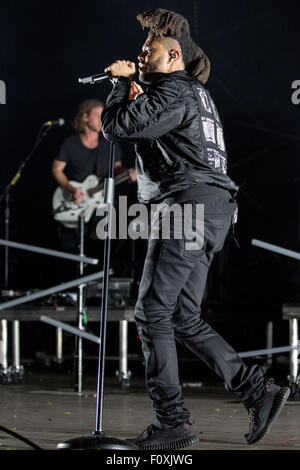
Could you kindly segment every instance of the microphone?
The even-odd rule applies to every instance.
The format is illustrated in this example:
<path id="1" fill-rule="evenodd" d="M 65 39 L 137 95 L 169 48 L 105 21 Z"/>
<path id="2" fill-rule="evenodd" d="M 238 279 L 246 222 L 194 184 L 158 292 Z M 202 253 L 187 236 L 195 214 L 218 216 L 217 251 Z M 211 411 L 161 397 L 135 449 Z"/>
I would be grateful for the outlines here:
<path id="1" fill-rule="evenodd" d="M 62 118 L 57 119 L 59 120 L 48 121 L 44 124 L 48 126 L 53 126 L 57 125 L 62 126 L 65 124 L 65 120 Z"/>
<path id="2" fill-rule="evenodd" d="M 106 72 L 104 73 L 102 73 L 95 75 L 78 79 L 79 83 L 86 84 L 93 84 L 100 83 L 107 79 L 111 78 L 110 74 Z"/>

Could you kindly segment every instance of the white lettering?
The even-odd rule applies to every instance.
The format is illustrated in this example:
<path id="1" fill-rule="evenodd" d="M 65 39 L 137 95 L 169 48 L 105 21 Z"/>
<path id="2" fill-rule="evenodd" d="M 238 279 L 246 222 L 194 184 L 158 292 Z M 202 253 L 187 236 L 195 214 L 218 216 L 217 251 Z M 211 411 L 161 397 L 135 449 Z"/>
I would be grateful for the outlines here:
<path id="1" fill-rule="evenodd" d="M 192 455 L 188 454 L 178 455 L 171 454 L 171 455 L 159 455 L 154 454 L 156 455 L 151 455 L 151 464 L 155 463 L 159 465 L 167 465 L 171 467 L 171 466 L 184 463 L 187 464 L 192 464 Z"/>
<path id="2" fill-rule="evenodd" d="M 199 204 L 193 205 L 188 203 L 184 205 L 184 211 L 182 211 L 182 206 L 176 203 L 169 206 L 167 203 L 151 205 L 151 228 L 150 239 L 157 239 L 161 238 L 166 240 L 171 238 L 182 240 L 184 229 L 185 245 L 185 250 L 199 250 L 203 247 L 204 241 L 204 204 Z M 149 239 L 149 230 L 148 209 L 146 205 L 137 203 L 130 206 L 127 212 L 127 197 L 121 195 L 119 209 L 119 239 L 127 239 L 128 235 L 133 241 L 139 238 L 144 239 Z M 96 215 L 101 218 L 96 227 L 96 234 L 99 239 L 104 240 L 108 238 L 112 239 L 116 239 L 116 210 L 114 206 L 109 204 L 102 204 L 97 207 Z M 130 222 L 127 229 L 128 217 L 136 216 Z M 172 212 L 173 224 L 171 224 L 170 216 Z M 196 213 L 193 213 L 194 207 Z"/>
<path id="3" fill-rule="evenodd" d="M 142 204 L 134 204 L 129 207 L 128 214 L 130 216 L 134 216 L 138 213 L 141 214 L 129 223 L 128 230 L 128 234 L 131 239 L 135 240 L 139 238 L 144 239 L 148 239 L 148 214 L 147 207 Z"/>
<path id="4" fill-rule="evenodd" d="M 96 234 L 99 239 L 104 240 L 108 237 L 112 239 L 116 239 L 116 211 L 114 206 L 108 205 L 101 205 L 97 207 L 96 214 L 98 216 L 103 217 L 103 219 L 99 221 L 96 227 Z"/>
<path id="5" fill-rule="evenodd" d="M 119 239 L 127 239 L 127 212 L 127 196 L 119 196 Z"/>
<path id="6" fill-rule="evenodd" d="M 6 85 L 4 81 L 0 80 L 0 104 L 6 104 Z"/>
<path id="7" fill-rule="evenodd" d="M 195 241 L 185 242 L 185 250 L 199 250 L 203 247 L 204 241 L 204 204 L 196 204 L 196 216 L 195 218 L 196 228 L 194 232 L 193 228 L 192 223 L 193 220 L 192 215 L 192 211 L 193 207 L 191 205 L 185 204 L 184 209 L 184 230 L 185 236 L 187 240 L 193 240 Z"/>
<path id="8" fill-rule="evenodd" d="M 296 80 L 292 82 L 292 89 L 296 89 L 295 90 L 292 95 L 292 103 L 296 105 L 298 105 L 300 102 L 300 80 Z"/>
<path id="9" fill-rule="evenodd" d="M 106 464 L 111 465 L 109 464 L 120 465 L 129 465 L 134 467 L 135 468 L 138 466 L 140 461 L 141 457 L 137 457 L 125 456 L 124 457 L 113 454 L 113 457 L 108 457 L 106 461 Z"/>

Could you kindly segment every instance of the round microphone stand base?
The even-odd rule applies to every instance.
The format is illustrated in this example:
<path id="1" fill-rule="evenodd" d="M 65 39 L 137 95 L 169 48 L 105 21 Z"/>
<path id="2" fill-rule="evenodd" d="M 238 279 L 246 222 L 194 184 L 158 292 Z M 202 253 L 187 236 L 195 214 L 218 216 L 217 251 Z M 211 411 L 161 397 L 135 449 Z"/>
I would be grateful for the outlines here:
<path id="1" fill-rule="evenodd" d="M 104 433 L 99 434 L 95 434 L 72 439 L 68 440 L 57 445 L 57 449 L 62 450 L 139 450 L 139 447 L 128 441 L 121 439 L 108 436 Z"/>

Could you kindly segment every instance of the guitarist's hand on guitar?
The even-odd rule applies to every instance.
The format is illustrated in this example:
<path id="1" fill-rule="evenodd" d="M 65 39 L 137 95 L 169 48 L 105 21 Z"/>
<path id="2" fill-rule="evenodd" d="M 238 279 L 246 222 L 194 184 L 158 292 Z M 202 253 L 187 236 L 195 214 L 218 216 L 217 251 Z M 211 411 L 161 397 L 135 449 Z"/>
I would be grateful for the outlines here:
<path id="1" fill-rule="evenodd" d="M 72 194 L 73 200 L 77 205 L 80 205 L 83 201 L 85 197 L 85 194 L 83 190 L 79 188 L 75 188 L 71 190 Z"/>
<path id="2" fill-rule="evenodd" d="M 84 215 L 86 223 L 87 221 L 88 223 L 95 209 L 104 203 L 104 192 L 105 184 L 103 181 L 99 183 L 99 177 L 92 174 L 85 178 L 83 182 L 69 181 L 67 185 L 61 185 L 55 190 L 52 201 L 54 218 L 68 228 L 76 228 L 78 225 L 78 220 L 80 215 Z M 115 177 L 115 186 L 129 180 L 136 181 L 136 172 L 134 168 L 124 171 Z M 83 205 L 80 204 L 84 201 Z M 73 202 L 71 204 L 71 198 Z M 77 207 L 74 207 L 76 203 Z"/>

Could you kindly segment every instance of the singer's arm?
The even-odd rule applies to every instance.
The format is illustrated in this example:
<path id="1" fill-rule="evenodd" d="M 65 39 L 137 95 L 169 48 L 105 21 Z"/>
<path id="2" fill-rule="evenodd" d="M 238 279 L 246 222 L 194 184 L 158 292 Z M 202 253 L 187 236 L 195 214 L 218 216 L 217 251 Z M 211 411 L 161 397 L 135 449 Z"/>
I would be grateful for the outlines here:
<path id="1" fill-rule="evenodd" d="M 174 129 L 179 125 L 183 118 L 185 109 L 182 100 L 182 96 L 177 83 L 167 74 L 158 79 L 148 88 L 147 92 L 142 94 L 132 101 L 128 101 L 128 96 L 130 88 L 130 80 L 125 77 L 119 77 L 112 91 L 108 97 L 107 101 L 101 116 L 102 128 L 104 135 L 108 140 L 115 141 L 119 141 L 138 142 L 145 139 L 155 139 Z"/>

